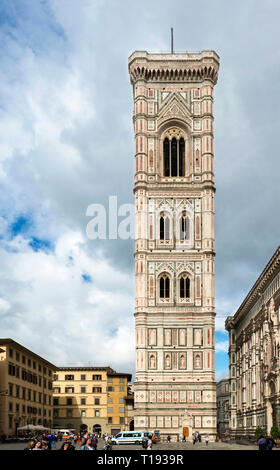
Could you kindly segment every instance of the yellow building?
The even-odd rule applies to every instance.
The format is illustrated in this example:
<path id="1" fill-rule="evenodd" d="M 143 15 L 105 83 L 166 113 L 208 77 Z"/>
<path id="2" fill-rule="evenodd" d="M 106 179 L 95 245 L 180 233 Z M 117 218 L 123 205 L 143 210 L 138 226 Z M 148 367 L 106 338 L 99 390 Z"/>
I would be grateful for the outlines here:
<path id="1" fill-rule="evenodd" d="M 126 397 L 125 398 L 125 404 L 126 402 L 125 410 L 126 414 L 125 415 L 125 429 L 133 431 L 134 429 L 134 412 L 135 414 L 134 405 L 134 384 L 130 383 L 129 385 L 128 383 L 128 392 Z"/>
<path id="2" fill-rule="evenodd" d="M 28 424 L 41 425 L 48 427 L 52 427 L 52 382 L 53 374 L 56 369 L 54 365 L 44 359 L 13 340 L 9 338 L 7 339 L 0 339 L 0 435 L 5 434 L 9 437 L 15 436 L 17 432 L 17 428 Z"/>
<path id="3" fill-rule="evenodd" d="M 131 379 L 131 374 L 121 373 L 117 373 L 111 369 L 107 374 L 108 385 L 107 386 L 108 397 L 107 414 L 107 431 L 111 434 L 115 434 L 123 430 L 128 430 L 129 428 L 126 421 L 127 409 L 127 402 L 126 398 L 128 394 L 128 383 Z"/>
<path id="4" fill-rule="evenodd" d="M 131 374 L 118 373 L 109 367 L 64 367 L 58 369 L 54 375 L 53 387 L 54 395 L 54 428 L 67 428 L 74 429 L 78 432 L 87 430 L 90 432 L 114 432 L 125 428 L 125 402 L 124 398 L 127 394 L 127 383 L 131 378 Z"/>

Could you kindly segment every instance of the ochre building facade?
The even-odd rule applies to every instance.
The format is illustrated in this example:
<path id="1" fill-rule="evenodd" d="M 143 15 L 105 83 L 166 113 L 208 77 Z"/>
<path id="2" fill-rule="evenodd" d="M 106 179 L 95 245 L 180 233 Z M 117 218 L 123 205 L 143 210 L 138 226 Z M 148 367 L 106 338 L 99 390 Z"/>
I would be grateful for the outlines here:
<path id="1" fill-rule="evenodd" d="M 122 430 L 126 430 L 126 398 L 128 394 L 128 381 L 131 380 L 131 374 L 119 373 L 108 367 L 64 367 L 58 369 L 54 375 L 53 388 L 54 404 L 54 428 L 64 428 L 75 429 L 76 432 L 85 431 L 100 433 L 116 433 Z"/>
<path id="2" fill-rule="evenodd" d="M 134 391 L 135 407 L 135 429 L 160 430 L 163 438 L 170 434 L 175 439 L 181 439 L 183 432 L 189 440 L 194 431 L 209 435 L 214 439 L 216 432 L 216 392 L 214 354 L 215 313 L 214 296 L 214 205 L 213 94 L 218 75 L 219 58 L 214 51 L 204 51 L 199 53 L 165 54 L 150 54 L 145 51 L 136 51 L 129 58 L 129 74 L 133 86 L 134 106 L 133 118 L 135 134 L 135 184 L 134 188 L 136 212 L 135 237 L 135 260 L 136 294 L 135 316 L 136 334 L 136 374 Z"/>
<path id="3" fill-rule="evenodd" d="M 241 435 L 253 435 L 257 427 L 261 427 L 265 432 L 270 433 L 271 426 L 280 426 L 280 293 L 280 246 L 274 254 L 237 311 L 234 316 L 227 317 L 226 328 L 229 333 L 229 367 L 230 389 L 230 432 L 232 436 Z"/>
<path id="4" fill-rule="evenodd" d="M 17 429 L 28 424 L 52 427 L 53 420 L 52 397 L 52 384 L 53 374 L 57 367 L 41 357 L 10 338 L 5 339 L 0 339 L 0 435 L 4 434 L 8 437 L 13 437 L 17 435 Z"/>

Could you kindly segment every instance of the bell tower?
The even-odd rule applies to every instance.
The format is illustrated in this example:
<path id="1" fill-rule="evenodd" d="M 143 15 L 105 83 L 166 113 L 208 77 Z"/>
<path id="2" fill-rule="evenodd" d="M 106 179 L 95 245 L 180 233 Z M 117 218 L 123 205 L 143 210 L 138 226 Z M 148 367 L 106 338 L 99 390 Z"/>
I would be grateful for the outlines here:
<path id="1" fill-rule="evenodd" d="M 214 351 L 215 315 L 214 294 L 214 195 L 215 191 L 213 165 L 213 90 L 218 78 L 219 58 L 215 52 L 154 54 L 143 51 L 136 51 L 129 58 L 129 75 L 133 86 L 134 106 L 133 120 L 135 135 L 135 275 L 136 283 L 135 316 L 136 338 L 135 415 L 135 429 L 160 430 L 162 436 L 172 435 L 174 440 L 185 434 L 188 440 L 194 431 L 214 437 L 216 433 L 216 393 Z"/>

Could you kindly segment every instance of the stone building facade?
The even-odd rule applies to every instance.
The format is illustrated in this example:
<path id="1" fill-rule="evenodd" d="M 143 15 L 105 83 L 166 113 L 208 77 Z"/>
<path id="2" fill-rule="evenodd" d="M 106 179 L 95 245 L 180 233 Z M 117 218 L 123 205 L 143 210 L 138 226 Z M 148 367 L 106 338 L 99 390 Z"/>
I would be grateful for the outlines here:
<path id="1" fill-rule="evenodd" d="M 53 409 L 54 428 L 66 428 L 75 429 L 76 432 L 85 431 L 102 433 L 106 432 L 114 434 L 122 430 L 126 430 L 126 398 L 128 395 L 128 381 L 131 380 L 131 374 L 119 373 L 108 367 L 63 367 L 58 369 L 54 375 L 53 382 L 53 396 L 54 398 Z"/>
<path id="2" fill-rule="evenodd" d="M 136 51 L 129 58 L 129 74 L 133 86 L 134 104 L 133 119 L 135 134 L 135 253 L 136 299 L 135 312 L 136 334 L 135 423 L 135 429 L 159 429 L 163 437 L 169 434 L 178 439 L 184 433 L 189 439 L 194 431 L 215 436 L 216 432 L 216 388 L 214 372 L 214 338 L 215 322 L 214 289 L 214 208 L 213 93 L 218 76 L 219 58 L 214 51 L 204 51 L 199 53 L 163 54 L 151 54 L 145 51 Z"/>
<path id="3" fill-rule="evenodd" d="M 280 354 L 280 246 L 274 254 L 241 305 L 234 316 L 228 317 L 226 321 L 226 328 L 229 333 L 229 361 L 230 383 L 230 431 L 232 435 L 253 435 L 256 427 L 260 427 L 269 433 L 272 426 L 280 426 L 280 368 L 279 364 Z"/>
<path id="4" fill-rule="evenodd" d="M 229 378 L 221 379 L 217 384 L 217 392 L 216 390 L 217 396 L 217 432 L 219 437 L 229 434 L 229 409 L 230 399 L 229 382 Z"/>
<path id="5" fill-rule="evenodd" d="M 13 437 L 17 435 L 17 428 L 30 424 L 51 427 L 53 423 L 53 411 L 52 407 L 53 393 L 52 386 L 53 374 L 56 369 L 56 366 L 10 338 L 0 338 L 0 435 L 4 434 L 8 437 Z"/>

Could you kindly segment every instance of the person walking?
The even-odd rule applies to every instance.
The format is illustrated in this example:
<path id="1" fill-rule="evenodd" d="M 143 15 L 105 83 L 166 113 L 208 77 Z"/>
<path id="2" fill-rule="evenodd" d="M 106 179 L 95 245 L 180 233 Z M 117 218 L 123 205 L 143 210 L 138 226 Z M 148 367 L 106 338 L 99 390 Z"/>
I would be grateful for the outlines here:
<path id="1" fill-rule="evenodd" d="M 208 433 L 205 437 L 205 442 L 207 446 L 209 441 L 209 436 Z"/>
<path id="2" fill-rule="evenodd" d="M 151 438 L 149 438 L 147 444 L 147 450 L 151 450 L 152 448 L 152 442 Z"/>
<path id="3" fill-rule="evenodd" d="M 92 444 L 93 450 L 97 450 L 98 440 L 96 435 L 94 435 L 92 439 Z"/>
<path id="4" fill-rule="evenodd" d="M 51 450 L 55 450 L 56 448 L 56 437 L 55 435 L 51 435 L 50 438 Z"/>
<path id="5" fill-rule="evenodd" d="M 272 449 L 276 444 L 274 440 L 270 434 L 266 440 L 267 450 L 272 450 Z"/>
<path id="6" fill-rule="evenodd" d="M 169 434 L 167 437 L 167 441 L 169 444 L 171 440 L 171 436 Z"/>
<path id="7" fill-rule="evenodd" d="M 266 440 L 264 436 L 260 436 L 259 440 L 258 441 L 259 450 L 262 451 L 267 450 L 267 444 Z"/>
<path id="8" fill-rule="evenodd" d="M 109 435 L 107 441 L 107 450 L 111 451 L 112 449 L 112 440 L 111 435 Z"/>
<path id="9" fill-rule="evenodd" d="M 142 439 L 142 448 L 146 449 L 147 447 L 148 439 L 144 437 Z"/>

